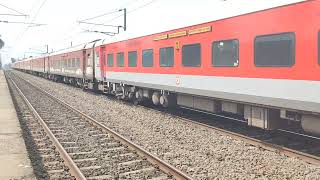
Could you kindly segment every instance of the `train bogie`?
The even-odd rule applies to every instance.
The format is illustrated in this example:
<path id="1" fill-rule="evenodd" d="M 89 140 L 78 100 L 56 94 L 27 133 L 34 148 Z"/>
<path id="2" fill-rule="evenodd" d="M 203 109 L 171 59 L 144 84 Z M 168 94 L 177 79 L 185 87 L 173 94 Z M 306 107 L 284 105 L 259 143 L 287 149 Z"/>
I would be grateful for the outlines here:
<path id="1" fill-rule="evenodd" d="M 176 95 L 171 93 L 163 92 L 160 98 L 160 104 L 164 107 L 166 108 L 171 107 L 175 107 L 177 103 L 177 99 Z"/>
<path id="2" fill-rule="evenodd" d="M 154 105 L 159 105 L 160 104 L 160 100 L 161 94 L 159 91 L 154 91 L 152 95 L 152 101 Z"/>

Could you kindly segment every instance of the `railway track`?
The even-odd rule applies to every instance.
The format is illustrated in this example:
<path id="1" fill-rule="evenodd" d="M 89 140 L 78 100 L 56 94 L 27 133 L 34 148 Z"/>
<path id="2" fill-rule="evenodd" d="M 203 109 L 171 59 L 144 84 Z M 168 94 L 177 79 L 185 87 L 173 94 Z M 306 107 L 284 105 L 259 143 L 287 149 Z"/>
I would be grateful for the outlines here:
<path id="1" fill-rule="evenodd" d="M 61 166 L 55 170 L 49 168 L 54 166 L 50 166 L 46 172 L 53 172 L 62 173 L 62 175 L 57 175 L 57 177 L 65 176 L 69 178 L 75 177 L 77 179 L 170 179 L 192 179 L 190 177 L 169 164 L 161 160 L 102 124 L 59 99 L 40 88 L 11 73 L 6 73 L 7 78 L 12 90 L 14 88 L 26 105 L 24 109 L 25 111 L 27 106 L 29 110 L 29 117 L 35 119 L 29 127 L 31 129 L 37 129 L 33 134 L 40 134 L 47 141 L 43 143 L 39 143 L 38 151 L 44 150 L 52 153 L 60 159 L 52 160 Z M 42 129 L 37 128 L 40 124 Z M 61 163 L 63 158 L 64 165 Z M 39 137 L 34 140 L 38 141 Z"/>
<path id="2" fill-rule="evenodd" d="M 42 179 L 74 179 L 69 172 L 67 166 L 63 163 L 63 159 L 59 155 L 59 153 L 41 125 L 33 115 L 29 108 L 22 98 L 19 95 L 17 90 L 10 88 L 12 97 L 14 97 L 13 100 L 21 126 L 24 139 L 26 143 L 27 150 L 30 155 L 31 163 L 32 161 L 33 170 L 37 178 Z M 9 83 L 9 87 L 12 86 L 12 82 L 7 82 Z"/>
<path id="3" fill-rule="evenodd" d="M 140 106 L 149 110 L 164 113 L 168 113 L 172 116 L 178 118 L 183 121 L 194 124 L 200 128 L 204 128 L 211 131 L 219 132 L 223 134 L 245 142 L 254 146 L 270 151 L 285 155 L 289 157 L 294 157 L 302 160 L 311 164 L 320 165 L 320 138 L 315 136 L 307 135 L 286 130 L 281 129 L 272 131 L 267 131 L 260 129 L 247 126 L 245 121 L 240 119 L 217 114 L 208 113 L 187 108 L 182 107 L 177 110 L 173 110 L 162 108 L 156 107 L 156 108 L 152 105 L 140 105 Z"/>
<path id="4" fill-rule="evenodd" d="M 161 112 L 162 113 L 169 114 L 183 121 L 194 124 L 200 128 L 201 127 L 207 128 L 210 131 L 217 131 L 228 136 L 241 140 L 247 143 L 257 147 L 282 154 L 291 157 L 295 157 L 311 164 L 319 165 L 320 150 L 320 143 L 319 138 L 303 134 L 303 136 L 300 134 L 289 132 L 285 130 L 275 131 L 270 132 L 255 128 L 249 127 L 242 120 L 237 117 L 230 117 L 222 115 L 216 114 L 209 114 L 188 109 L 181 109 L 173 110 L 161 108 L 156 108 L 150 104 L 141 106 L 151 111 Z M 130 102 L 128 105 L 133 106 Z M 115 98 L 112 99 L 116 100 Z"/>

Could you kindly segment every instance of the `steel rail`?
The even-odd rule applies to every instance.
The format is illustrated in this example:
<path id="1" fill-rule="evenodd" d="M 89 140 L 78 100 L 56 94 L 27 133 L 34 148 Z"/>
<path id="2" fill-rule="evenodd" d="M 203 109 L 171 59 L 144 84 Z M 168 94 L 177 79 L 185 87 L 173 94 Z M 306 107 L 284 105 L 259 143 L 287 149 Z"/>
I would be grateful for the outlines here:
<path id="1" fill-rule="evenodd" d="M 241 134 L 229 131 L 221 128 L 215 127 L 202 123 L 177 115 L 172 114 L 168 113 L 172 116 L 181 120 L 185 122 L 194 124 L 195 125 L 200 128 L 204 128 L 210 131 L 219 132 L 223 134 L 231 137 L 235 139 L 240 140 L 257 147 L 270 151 L 285 155 L 289 157 L 294 157 L 302 160 L 306 162 L 311 164 L 320 165 L 320 157 L 316 156 L 306 153 L 292 149 L 278 145 L 266 142 L 265 141 L 246 136 Z M 147 107 L 143 106 L 139 106 L 146 109 L 159 112 L 163 113 L 162 112 L 162 111 Z M 218 116 L 221 117 L 223 116 Z"/>
<path id="2" fill-rule="evenodd" d="M 21 90 L 10 76 L 9 78 L 23 100 L 29 108 L 38 121 L 41 125 L 57 149 L 59 153 L 63 159 L 64 160 L 64 164 L 70 169 L 70 174 L 79 180 L 84 180 L 86 179 L 78 167 L 72 159 L 65 150 L 58 140 L 54 135 L 47 125 L 37 112 L 30 102 L 26 97 Z M 6 78 L 8 79 L 7 75 Z"/>
<path id="3" fill-rule="evenodd" d="M 132 150 L 136 151 L 137 154 L 144 157 L 150 162 L 158 166 L 160 170 L 170 175 L 174 178 L 180 180 L 190 180 L 193 178 L 188 175 L 173 166 L 166 162 L 162 160 L 153 154 L 149 152 L 133 142 L 111 129 L 89 116 L 60 99 L 51 94 L 45 90 L 32 84 L 32 83 L 24 79 L 19 76 L 19 78 L 28 83 L 28 84 L 42 92 L 57 102 L 66 107 L 78 113 L 94 125 L 104 130 L 112 136 L 117 140 L 126 145 Z"/>

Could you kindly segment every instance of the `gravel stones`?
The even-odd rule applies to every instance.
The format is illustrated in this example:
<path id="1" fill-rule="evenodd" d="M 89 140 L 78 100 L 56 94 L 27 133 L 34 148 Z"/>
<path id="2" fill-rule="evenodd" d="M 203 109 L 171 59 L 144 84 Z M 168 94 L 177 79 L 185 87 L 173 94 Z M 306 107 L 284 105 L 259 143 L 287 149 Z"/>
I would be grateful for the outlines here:
<path id="1" fill-rule="evenodd" d="M 131 106 L 121 102 L 108 99 L 106 96 L 84 92 L 80 89 L 29 75 L 20 72 L 16 72 L 33 83 L 46 90 L 87 114 L 133 141 L 142 147 L 197 179 L 233 179 L 237 178 L 242 179 L 316 179 L 320 177 L 320 167 L 308 164 L 295 158 L 290 158 L 275 152 L 267 151 L 247 144 L 243 142 L 221 134 L 197 127 L 191 123 L 187 123 L 164 113 L 156 112 L 145 109 L 141 107 Z"/>
<path id="2" fill-rule="evenodd" d="M 33 168 L 34 173 L 37 179 L 74 179 L 68 171 L 66 166 L 63 164 L 62 159 L 59 155 L 49 138 L 41 126 L 29 110 L 27 106 L 14 88 L 12 88 L 12 95 L 14 98 L 14 102 L 22 130 L 23 137 L 25 142 L 26 146 Z M 9 85 L 13 86 L 10 81 Z"/>
<path id="3" fill-rule="evenodd" d="M 161 177 L 162 178 L 170 179 L 170 177 L 155 166 L 142 157 L 138 156 L 125 145 L 122 144 L 101 129 L 94 126 L 87 121 L 85 117 L 74 111 L 55 101 L 44 93 L 26 83 L 18 78 L 14 78 L 21 90 L 23 92 L 39 115 L 52 131 L 68 154 L 71 155 L 76 164 L 80 169 L 84 176 L 89 179 L 105 179 L 106 176 L 113 179 L 125 179 L 135 177 L 134 179 L 148 179 Z M 87 158 L 75 158 L 83 154 L 93 155 L 93 157 Z M 54 150 L 52 148 L 43 150 L 46 154 L 50 152 L 54 154 Z M 108 139 L 105 141 L 100 141 L 103 139 Z M 48 168 L 56 164 L 51 164 Z"/>

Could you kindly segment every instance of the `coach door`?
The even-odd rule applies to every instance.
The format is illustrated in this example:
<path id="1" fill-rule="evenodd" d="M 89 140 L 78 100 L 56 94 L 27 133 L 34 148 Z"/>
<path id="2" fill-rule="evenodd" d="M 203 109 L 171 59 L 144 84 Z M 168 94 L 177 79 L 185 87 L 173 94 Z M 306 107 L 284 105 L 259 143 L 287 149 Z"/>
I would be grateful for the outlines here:
<path id="1" fill-rule="evenodd" d="M 46 71 L 45 72 L 46 67 L 45 69 L 46 61 L 45 63 L 46 57 L 44 55 L 42 63 L 42 72 L 45 73 Z"/>
<path id="2" fill-rule="evenodd" d="M 100 48 L 98 47 L 96 48 L 94 48 L 94 64 L 95 66 L 94 71 L 95 79 L 98 81 L 102 81 L 101 70 L 100 55 L 100 50 L 99 52 Z"/>
<path id="3" fill-rule="evenodd" d="M 45 73 L 49 73 L 50 71 L 49 57 L 48 55 L 46 58 L 45 56 L 45 58 L 44 62 L 45 60 L 44 65 L 44 71 Z"/>
<path id="4" fill-rule="evenodd" d="M 92 73 L 94 73 L 93 64 L 93 55 L 92 48 L 87 48 L 89 49 L 85 49 L 85 53 L 84 55 L 85 61 L 84 59 L 85 65 L 84 73 L 85 75 L 85 79 L 93 81 L 94 74 Z"/>
<path id="5" fill-rule="evenodd" d="M 105 69 L 107 65 L 106 54 L 106 50 L 105 46 L 102 46 L 100 50 L 101 55 L 100 59 L 100 63 L 101 77 L 102 80 L 106 80 L 106 74 Z"/>

